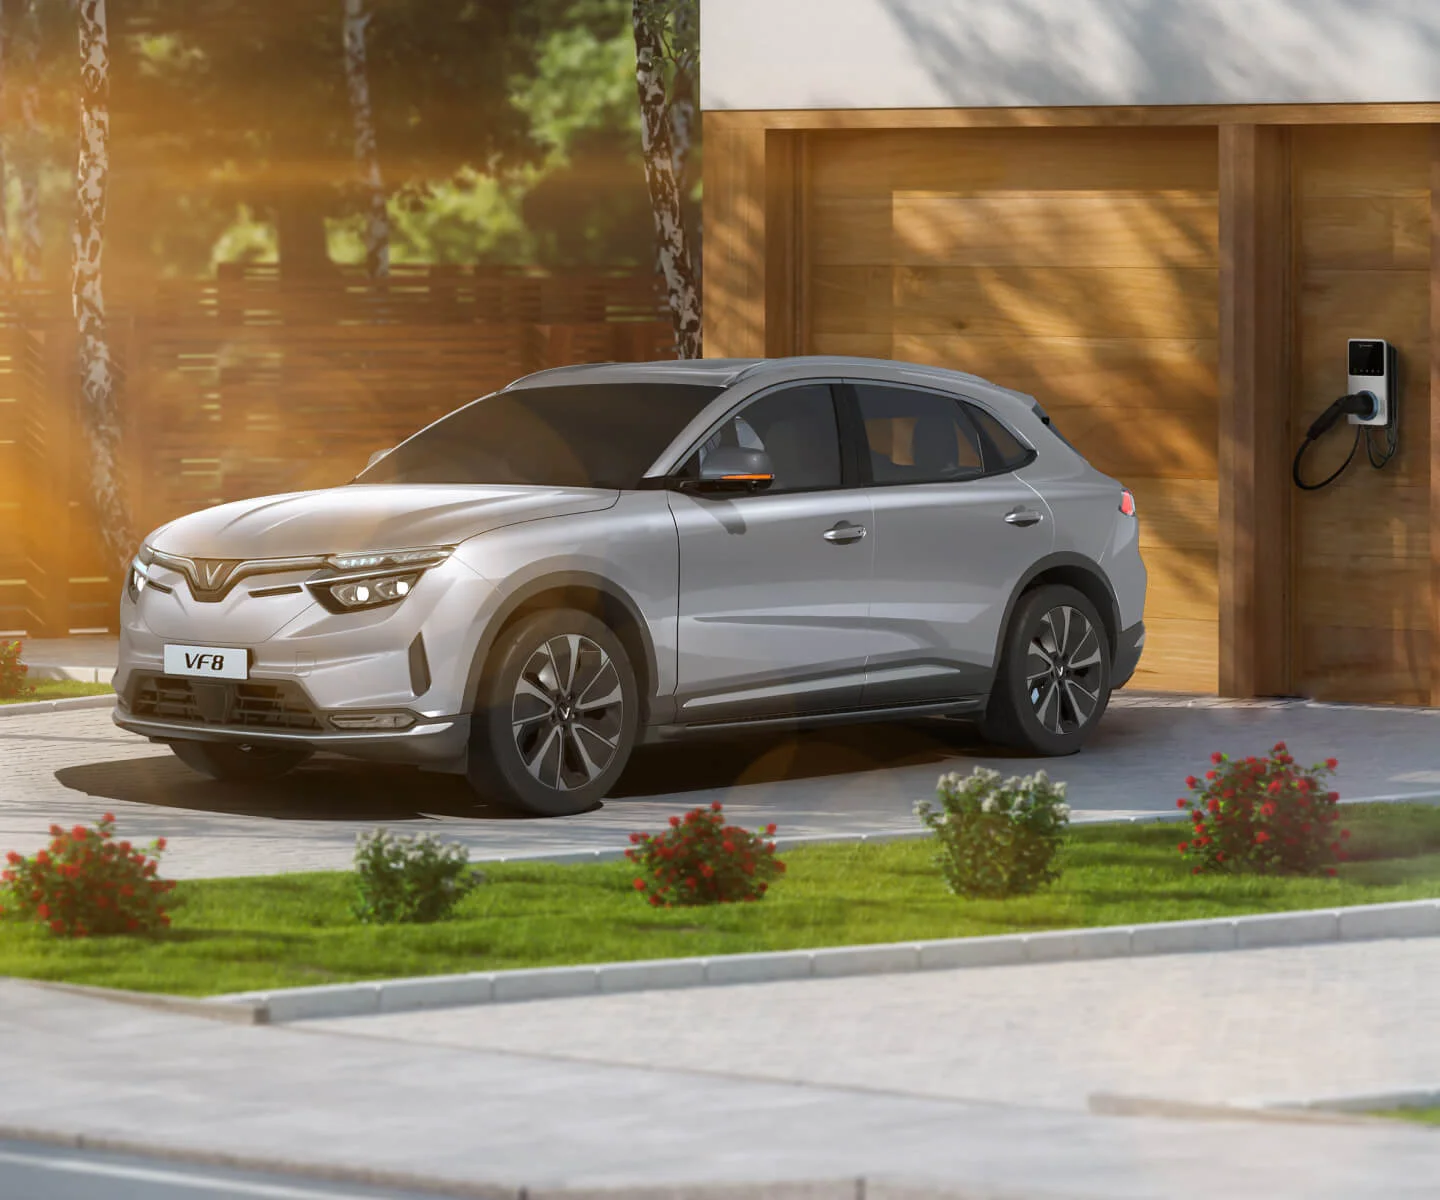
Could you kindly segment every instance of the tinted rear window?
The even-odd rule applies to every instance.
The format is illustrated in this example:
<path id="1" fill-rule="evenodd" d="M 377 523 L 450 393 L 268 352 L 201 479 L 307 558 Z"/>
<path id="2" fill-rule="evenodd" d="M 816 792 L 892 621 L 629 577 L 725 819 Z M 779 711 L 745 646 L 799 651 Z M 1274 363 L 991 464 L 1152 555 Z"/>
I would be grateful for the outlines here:
<path id="1" fill-rule="evenodd" d="M 1004 424 L 987 411 L 975 405 L 966 405 L 969 413 L 1000 457 L 999 466 L 1006 470 L 1013 470 L 1030 460 L 1032 453 Z"/>
<path id="2" fill-rule="evenodd" d="M 605 384 L 567 385 L 502 392 L 470 404 L 412 437 L 356 477 L 356 484 L 442 483 L 587 487 L 610 489 L 631 489 L 674 438 L 722 390 L 716 386 L 661 383 Z"/>

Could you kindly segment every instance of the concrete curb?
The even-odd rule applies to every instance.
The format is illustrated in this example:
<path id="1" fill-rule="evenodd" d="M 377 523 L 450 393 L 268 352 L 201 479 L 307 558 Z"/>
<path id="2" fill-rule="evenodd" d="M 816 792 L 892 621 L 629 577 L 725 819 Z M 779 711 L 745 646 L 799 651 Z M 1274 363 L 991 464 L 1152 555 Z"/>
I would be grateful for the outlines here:
<path id="1" fill-rule="evenodd" d="M 89 1153 L 123 1155 L 169 1163 L 293 1177 L 317 1182 L 430 1194 L 474 1200 L 983 1200 L 1000 1200 L 1000 1194 L 987 1190 L 983 1194 L 963 1185 L 934 1185 L 865 1178 L 672 1184 L 636 1184 L 575 1188 L 492 1183 L 376 1169 L 333 1165 L 250 1154 L 186 1148 L 138 1139 L 0 1124 L 0 1141 L 76 1150 Z M 1059 1193 L 1046 1194 L 1060 1200 Z"/>
<path id="2" fill-rule="evenodd" d="M 77 697 L 49 700 L 20 702 L 8 704 L 0 704 L 0 718 L 33 715 L 44 712 L 76 710 L 110 707 L 115 704 L 115 697 L 112 693 L 103 695 Z"/>
<path id="3" fill-rule="evenodd" d="M 1393 1119 L 1324 1111 L 1312 1111 L 1302 1108 L 1268 1108 L 1228 1103 L 1205 1103 L 1161 1098 L 1103 1093 L 1094 1093 L 1087 1098 L 1087 1110 L 1095 1115 L 1110 1116 L 1155 1117 L 1189 1120 L 1232 1120 L 1333 1125 L 1393 1125 Z"/>
<path id="4" fill-rule="evenodd" d="M 239 1024 L 256 1025 L 269 1023 L 268 1011 L 263 1003 L 240 1001 L 218 1005 L 208 998 L 180 996 L 160 993 L 151 993 L 34 979 L 22 979 L 18 981 L 36 987 L 156 1010 L 195 1016 Z"/>
<path id="5" fill-rule="evenodd" d="M 892 1193 L 882 1185 L 879 1191 L 862 1179 L 681 1185 L 637 1185 L 613 1188 L 537 1188 L 525 1185 L 490 1183 L 402 1172 L 324 1164 L 257 1155 L 185 1148 L 143 1140 L 0 1124 L 0 1140 L 96 1153 L 126 1155 L 172 1163 L 301 1178 L 317 1182 L 431 1194 L 475 1200 L 602 1200 L 818 1200 L 886 1200 L 949 1200 L 963 1193 L 948 1188 L 908 1187 Z"/>
<path id="6" fill-rule="evenodd" d="M 263 1006 L 271 1023 L 345 1017 L 530 1000 L 812 978 L 834 978 L 919 971 L 1231 950 L 1391 938 L 1440 936 L 1440 899 L 1409 902 L 1114 927 L 801 950 L 471 973 L 230 994 L 206 999 L 206 1004 Z"/>

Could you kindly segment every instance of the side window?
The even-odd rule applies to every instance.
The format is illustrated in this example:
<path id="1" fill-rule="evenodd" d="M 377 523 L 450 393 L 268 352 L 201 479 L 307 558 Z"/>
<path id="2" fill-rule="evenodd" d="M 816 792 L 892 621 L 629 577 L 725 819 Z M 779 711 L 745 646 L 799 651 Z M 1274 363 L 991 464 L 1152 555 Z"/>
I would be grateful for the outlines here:
<path id="1" fill-rule="evenodd" d="M 998 464 L 987 464 L 991 470 L 1013 470 L 1027 462 L 1033 453 L 1001 422 L 987 411 L 976 405 L 964 404 L 965 409 L 972 420 L 981 430 L 1001 459 Z"/>
<path id="2" fill-rule="evenodd" d="M 984 472 L 979 437 L 966 416 L 958 399 L 923 390 L 858 382 L 854 385 L 867 440 L 871 477 L 876 484 L 950 482 L 978 477 Z"/>
<path id="3" fill-rule="evenodd" d="M 785 388 L 759 397 L 726 422 L 701 445 L 686 464 L 682 474 L 693 479 L 707 456 L 722 445 L 764 450 L 770 458 L 775 479 L 765 493 L 834 489 L 842 486 L 841 451 L 837 419 L 830 387 L 822 383 Z"/>

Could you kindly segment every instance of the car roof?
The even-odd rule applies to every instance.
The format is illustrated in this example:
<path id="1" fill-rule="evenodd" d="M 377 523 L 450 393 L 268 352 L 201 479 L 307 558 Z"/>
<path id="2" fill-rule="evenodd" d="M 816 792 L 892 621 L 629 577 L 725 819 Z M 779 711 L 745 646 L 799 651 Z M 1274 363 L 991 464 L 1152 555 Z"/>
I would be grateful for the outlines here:
<path id="1" fill-rule="evenodd" d="M 656 382 L 709 385 L 724 388 L 743 380 L 760 383 L 829 375 L 844 375 L 897 382 L 929 383 L 947 390 L 980 391 L 992 396 L 1023 402 L 1028 409 L 1034 402 L 1032 397 L 971 374 L 925 365 L 885 359 L 832 355 L 771 358 L 725 358 L 581 364 L 539 371 L 515 381 L 506 390 L 551 386 L 561 383 L 587 384 Z"/>

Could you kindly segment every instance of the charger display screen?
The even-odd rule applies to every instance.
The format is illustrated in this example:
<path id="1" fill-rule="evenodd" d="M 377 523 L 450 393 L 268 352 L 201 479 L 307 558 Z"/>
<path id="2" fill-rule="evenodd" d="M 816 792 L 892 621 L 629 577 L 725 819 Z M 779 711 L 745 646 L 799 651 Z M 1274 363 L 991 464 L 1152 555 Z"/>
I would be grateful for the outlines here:
<path id="1" fill-rule="evenodd" d="M 1380 341 L 1351 341 L 1348 348 L 1349 358 L 1349 366 L 1348 373 L 1352 376 L 1382 377 L 1385 373 L 1385 344 Z"/>

